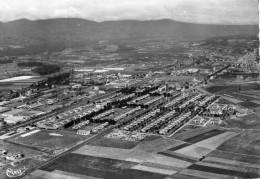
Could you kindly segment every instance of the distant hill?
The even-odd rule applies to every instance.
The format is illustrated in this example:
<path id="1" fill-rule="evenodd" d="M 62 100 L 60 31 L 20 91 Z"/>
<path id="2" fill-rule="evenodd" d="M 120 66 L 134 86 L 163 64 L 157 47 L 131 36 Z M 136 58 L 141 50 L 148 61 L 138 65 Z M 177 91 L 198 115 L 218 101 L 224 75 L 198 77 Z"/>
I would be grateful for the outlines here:
<path id="1" fill-rule="evenodd" d="M 105 39 L 138 38 L 172 38 L 174 39 L 204 37 L 212 37 L 243 34 L 254 35 L 258 34 L 258 25 L 207 25 L 186 23 L 169 20 L 138 21 L 131 20 L 115 21 L 108 21 L 99 23 L 87 20 L 75 18 L 69 18 L 67 19 L 53 19 L 32 21 L 24 19 L 14 21 L 0 24 L 0 34 L 5 35 L 19 35 L 31 38 L 36 38 L 48 41 L 65 41 L 69 40 L 71 41 L 95 39 Z"/>
<path id="2" fill-rule="evenodd" d="M 15 54 L 29 54 L 51 49 L 58 46 L 57 50 L 72 46 L 84 44 L 99 40 L 114 40 L 131 39 L 154 38 L 165 38 L 179 40 L 187 40 L 197 38 L 203 38 L 236 35 L 241 35 L 239 34 L 257 36 L 258 32 L 258 25 L 209 25 L 186 23 L 164 19 L 164 20 L 139 21 L 133 20 L 112 21 L 100 22 L 100 23 L 83 19 L 75 18 L 61 18 L 57 19 L 52 19 L 31 21 L 26 19 L 23 19 L 5 23 L 0 23 L 0 46 L 18 43 L 27 46 L 28 48 L 23 50 L 15 49 Z M 0 56 L 13 54 L 13 50 L 7 49 L 7 50 L 0 52 Z M 38 50 L 35 50 L 28 47 L 30 46 Z M 34 46 L 38 44 L 38 48 Z"/>

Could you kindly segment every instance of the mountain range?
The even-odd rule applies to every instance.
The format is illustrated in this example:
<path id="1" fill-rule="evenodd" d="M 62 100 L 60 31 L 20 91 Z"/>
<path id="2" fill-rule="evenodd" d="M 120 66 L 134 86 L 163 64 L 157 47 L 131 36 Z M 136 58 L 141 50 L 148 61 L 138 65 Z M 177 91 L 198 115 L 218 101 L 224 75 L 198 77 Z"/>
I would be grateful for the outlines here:
<path id="1" fill-rule="evenodd" d="M 36 44 L 39 43 L 52 43 L 86 41 L 96 40 L 127 39 L 158 38 L 166 38 L 179 40 L 180 39 L 203 38 L 236 35 L 250 35 L 257 36 L 258 32 L 258 25 L 220 25 L 198 24 L 187 23 L 164 19 L 160 20 L 143 21 L 129 20 L 115 21 L 97 22 L 76 18 L 60 18 L 58 19 L 37 20 L 33 21 L 24 19 L 4 23 L 0 23 L 0 41 L 8 43 L 10 42 L 7 40 L 16 41 L 24 41 L 24 43 Z"/>

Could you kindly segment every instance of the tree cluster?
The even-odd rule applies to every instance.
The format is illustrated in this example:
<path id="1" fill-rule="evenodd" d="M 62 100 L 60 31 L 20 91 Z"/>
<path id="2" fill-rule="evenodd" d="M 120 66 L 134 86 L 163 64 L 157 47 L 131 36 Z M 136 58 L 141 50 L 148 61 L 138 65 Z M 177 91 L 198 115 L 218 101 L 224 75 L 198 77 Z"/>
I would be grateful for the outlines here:
<path id="1" fill-rule="evenodd" d="M 41 75 L 47 75 L 55 73 L 60 71 L 61 70 L 60 66 L 53 64 L 48 64 L 46 65 L 40 66 L 32 70 L 33 72 Z"/>
<path id="2" fill-rule="evenodd" d="M 20 67 L 31 67 L 40 66 L 44 66 L 44 63 L 40 62 L 29 61 L 27 62 L 20 62 L 16 64 Z"/>
<path id="3" fill-rule="evenodd" d="M 2 59 L 4 60 L 0 60 L 0 64 L 4 64 L 13 63 L 13 60 L 9 59 Z"/>

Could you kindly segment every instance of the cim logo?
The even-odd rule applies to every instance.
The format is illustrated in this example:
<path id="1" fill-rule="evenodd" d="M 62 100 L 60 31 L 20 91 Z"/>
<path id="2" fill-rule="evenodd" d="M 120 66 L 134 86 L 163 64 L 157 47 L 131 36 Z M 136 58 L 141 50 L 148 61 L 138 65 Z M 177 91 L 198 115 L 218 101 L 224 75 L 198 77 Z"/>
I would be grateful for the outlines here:
<path id="1" fill-rule="evenodd" d="M 13 169 L 9 168 L 6 170 L 6 174 L 7 176 L 12 178 L 20 176 L 24 173 L 25 173 L 25 171 L 29 168 L 23 167 L 25 168 L 17 169 Z"/>

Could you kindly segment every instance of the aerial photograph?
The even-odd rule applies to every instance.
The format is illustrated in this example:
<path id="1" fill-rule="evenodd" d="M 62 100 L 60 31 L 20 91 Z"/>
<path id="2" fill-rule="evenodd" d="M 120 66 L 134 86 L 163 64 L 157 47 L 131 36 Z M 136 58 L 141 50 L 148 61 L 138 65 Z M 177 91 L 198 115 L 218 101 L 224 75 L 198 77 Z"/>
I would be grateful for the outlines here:
<path id="1" fill-rule="evenodd" d="M 260 78 L 259 41 L 259 0 L 0 0 L 0 179 L 255 179 L 260 178 Z"/>

